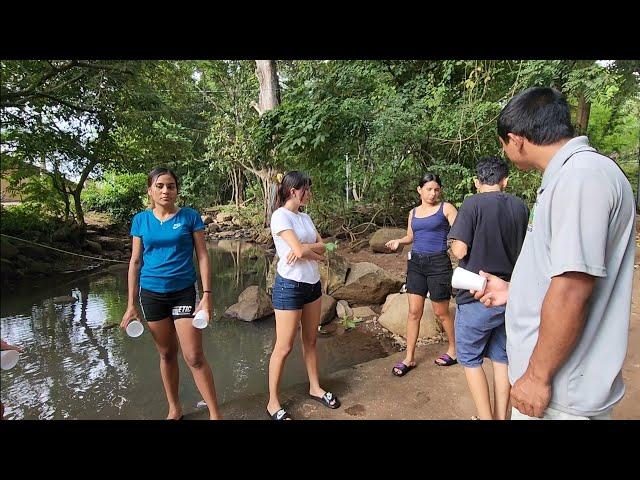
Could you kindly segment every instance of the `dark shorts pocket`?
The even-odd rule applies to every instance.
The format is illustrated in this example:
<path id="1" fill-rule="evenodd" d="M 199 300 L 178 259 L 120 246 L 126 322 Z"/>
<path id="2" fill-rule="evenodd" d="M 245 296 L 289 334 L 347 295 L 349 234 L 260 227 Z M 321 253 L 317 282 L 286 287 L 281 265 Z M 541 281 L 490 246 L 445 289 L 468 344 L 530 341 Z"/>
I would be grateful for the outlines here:
<path id="1" fill-rule="evenodd" d="M 430 299 L 433 301 L 438 301 L 449 300 L 452 295 L 451 278 L 451 274 L 445 273 L 446 274 L 433 275 L 427 277 L 427 283 L 430 294 Z"/>

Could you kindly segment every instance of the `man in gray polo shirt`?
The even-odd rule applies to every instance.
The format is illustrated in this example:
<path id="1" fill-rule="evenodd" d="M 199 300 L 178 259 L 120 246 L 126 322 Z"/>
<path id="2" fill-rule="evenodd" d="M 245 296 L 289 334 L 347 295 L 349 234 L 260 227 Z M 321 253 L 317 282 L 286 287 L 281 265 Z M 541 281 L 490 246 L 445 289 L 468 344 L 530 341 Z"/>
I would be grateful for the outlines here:
<path id="1" fill-rule="evenodd" d="M 574 139 L 568 104 L 560 93 L 550 88 L 530 88 L 513 98 L 501 112 L 498 121 L 498 133 L 505 153 L 518 168 L 527 170 L 534 168 L 544 172 L 536 202 L 531 212 L 527 234 L 509 284 L 495 276 L 481 272 L 488 280 L 485 290 L 474 295 L 487 306 L 507 305 L 506 316 L 507 351 L 511 384 L 512 419 L 546 418 L 551 419 L 610 419 L 612 407 L 621 399 L 625 391 L 621 371 L 627 349 L 635 248 L 635 210 L 634 197 L 630 183 L 614 161 L 595 152 L 584 135 Z"/>

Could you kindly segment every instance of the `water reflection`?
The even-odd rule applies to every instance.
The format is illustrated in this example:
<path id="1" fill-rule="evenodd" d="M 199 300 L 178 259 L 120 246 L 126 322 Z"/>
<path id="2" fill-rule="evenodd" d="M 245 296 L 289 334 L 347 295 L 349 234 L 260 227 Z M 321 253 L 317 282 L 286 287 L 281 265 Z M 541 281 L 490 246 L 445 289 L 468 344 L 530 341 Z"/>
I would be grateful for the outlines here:
<path id="1" fill-rule="evenodd" d="M 2 372 L 1 393 L 7 419 L 131 419 L 164 418 L 167 406 L 160 377 L 158 356 L 147 328 L 141 337 L 132 340 L 117 327 L 127 304 L 127 272 L 123 270 L 112 274 L 99 273 L 69 281 L 49 280 L 23 287 L 2 301 L 0 330 L 2 339 L 25 348 L 18 365 L 11 370 Z M 204 333 L 205 354 L 212 365 L 220 403 L 246 395 L 267 391 L 268 362 L 275 335 L 273 317 L 251 323 L 221 318 L 221 313 L 236 301 L 239 294 L 250 285 L 265 285 L 270 258 L 258 247 L 238 241 L 222 241 L 208 246 L 212 269 L 214 312 L 212 324 Z M 365 338 L 358 339 L 356 332 L 342 337 L 318 339 L 318 350 L 321 374 L 384 355 L 382 347 Z M 307 380 L 298 340 L 283 373 L 283 387 Z M 200 398 L 184 360 L 180 359 L 181 376 L 180 395 L 186 412 L 190 411 Z M 74 297 L 75 302 L 58 304 L 52 300 L 62 295 Z"/>

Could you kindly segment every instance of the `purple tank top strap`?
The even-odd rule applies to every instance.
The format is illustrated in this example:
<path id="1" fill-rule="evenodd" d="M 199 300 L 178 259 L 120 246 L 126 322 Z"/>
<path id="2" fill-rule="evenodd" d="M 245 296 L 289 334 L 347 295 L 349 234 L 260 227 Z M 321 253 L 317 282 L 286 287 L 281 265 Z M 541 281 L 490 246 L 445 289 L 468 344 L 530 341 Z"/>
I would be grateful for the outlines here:
<path id="1" fill-rule="evenodd" d="M 447 248 L 447 237 L 450 227 L 448 220 L 443 212 L 444 202 L 441 202 L 439 209 L 433 214 L 427 217 L 415 218 L 415 207 L 413 210 L 412 228 L 414 235 L 413 250 L 418 253 L 435 253 L 446 252 Z"/>

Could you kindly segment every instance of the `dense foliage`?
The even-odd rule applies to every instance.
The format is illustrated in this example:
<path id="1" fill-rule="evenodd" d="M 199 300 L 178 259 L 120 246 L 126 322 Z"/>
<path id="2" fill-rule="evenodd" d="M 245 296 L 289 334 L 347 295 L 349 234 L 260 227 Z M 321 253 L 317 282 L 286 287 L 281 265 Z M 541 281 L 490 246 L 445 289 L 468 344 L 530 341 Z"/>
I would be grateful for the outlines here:
<path id="1" fill-rule="evenodd" d="M 438 172 L 444 181 L 446 199 L 456 205 L 473 192 L 474 164 L 480 156 L 501 154 L 495 126 L 499 110 L 516 93 L 533 85 L 550 85 L 562 91 L 571 103 L 578 132 L 586 132 L 595 147 L 618 161 L 636 190 L 639 158 L 640 105 L 638 61 L 518 61 L 446 60 L 406 61 L 364 60 L 334 61 L 282 61 L 277 63 L 282 98 L 280 106 L 259 116 L 254 105 L 260 88 L 253 61 L 2 61 L 1 104 L 2 137 L 1 172 L 34 208 L 83 223 L 85 209 L 108 211 L 124 222 L 145 203 L 144 174 L 156 164 L 173 167 L 182 179 L 181 201 L 197 208 L 226 203 L 263 205 L 264 197 L 259 177 L 266 172 L 300 169 L 312 174 L 314 193 L 312 211 L 326 230 L 342 224 L 350 228 L 373 219 L 378 224 L 404 223 L 407 209 L 417 201 L 416 182 L 425 171 Z M 540 178 L 540 173 L 513 171 L 508 189 L 532 204 Z"/>

